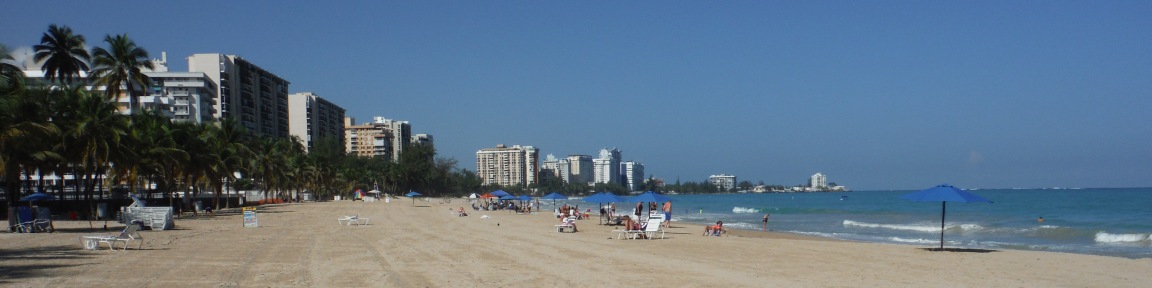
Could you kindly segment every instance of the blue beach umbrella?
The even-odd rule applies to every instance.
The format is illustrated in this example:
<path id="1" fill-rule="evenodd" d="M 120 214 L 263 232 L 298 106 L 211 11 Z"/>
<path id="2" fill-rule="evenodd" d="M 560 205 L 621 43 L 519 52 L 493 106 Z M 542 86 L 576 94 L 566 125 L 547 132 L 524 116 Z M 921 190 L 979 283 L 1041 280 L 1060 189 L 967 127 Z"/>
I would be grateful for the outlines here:
<path id="1" fill-rule="evenodd" d="M 584 197 L 583 201 L 591 203 L 593 202 L 600 203 L 626 202 L 624 199 L 610 192 L 601 192 L 590 196 Z"/>
<path id="2" fill-rule="evenodd" d="M 628 202 L 654 202 L 661 203 L 671 201 L 671 198 L 655 192 L 651 191 L 646 192 L 641 194 L 630 198 Z"/>
<path id="3" fill-rule="evenodd" d="M 423 194 L 413 191 L 411 191 L 407 193 L 404 196 L 412 198 L 413 204 L 414 207 L 414 200 L 416 196 L 420 196 Z"/>
<path id="4" fill-rule="evenodd" d="M 499 197 L 507 196 L 512 195 L 502 190 L 497 190 L 490 193 L 491 194 L 494 196 Z"/>
<path id="5" fill-rule="evenodd" d="M 624 199 L 610 192 L 602 192 L 583 198 L 583 201 L 590 203 L 598 203 L 598 207 L 602 209 L 601 203 L 605 203 L 626 202 Z M 603 215 L 600 219 L 608 220 Z"/>
<path id="6" fill-rule="evenodd" d="M 977 202 L 981 202 L 992 203 L 987 199 L 982 197 L 962 190 L 947 184 L 943 184 L 934 187 L 903 195 L 899 198 L 920 202 L 933 202 L 940 201 L 942 205 L 941 220 L 940 250 L 943 251 L 946 204 L 948 202 L 962 202 L 966 203 Z"/>
<path id="7" fill-rule="evenodd" d="M 54 196 L 42 192 L 38 192 L 23 197 L 18 200 L 22 202 L 45 201 L 50 201 L 55 200 Z"/>
<path id="8" fill-rule="evenodd" d="M 567 199 L 567 196 L 565 196 L 556 192 L 553 192 L 540 198 L 541 199 L 549 200 L 553 200 L 553 206 L 555 206 L 556 199 L 557 200 Z"/>
<path id="9" fill-rule="evenodd" d="M 527 195 L 523 195 L 518 197 L 518 199 L 522 201 L 531 201 L 532 199 L 532 197 Z"/>

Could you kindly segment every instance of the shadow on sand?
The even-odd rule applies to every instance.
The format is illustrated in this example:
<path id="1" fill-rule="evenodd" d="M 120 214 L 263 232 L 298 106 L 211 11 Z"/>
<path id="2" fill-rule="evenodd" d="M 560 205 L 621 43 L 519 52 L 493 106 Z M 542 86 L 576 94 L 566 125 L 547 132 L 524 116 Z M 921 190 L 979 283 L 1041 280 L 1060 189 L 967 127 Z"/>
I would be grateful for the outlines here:
<path id="1" fill-rule="evenodd" d="M 998 252 L 998 250 L 983 249 L 963 248 L 918 248 L 926 251 L 931 251 L 938 252 L 936 251 L 953 252 L 976 253 L 985 253 Z"/>

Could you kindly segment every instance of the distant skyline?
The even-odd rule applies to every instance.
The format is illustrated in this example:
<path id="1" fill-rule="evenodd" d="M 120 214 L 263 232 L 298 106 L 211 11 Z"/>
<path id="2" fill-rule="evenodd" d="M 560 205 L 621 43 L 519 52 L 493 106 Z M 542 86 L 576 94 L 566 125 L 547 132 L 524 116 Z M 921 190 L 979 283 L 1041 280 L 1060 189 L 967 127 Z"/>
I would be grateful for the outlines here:
<path id="1" fill-rule="evenodd" d="M 34 46 L 50 24 L 67 25 L 86 37 L 89 47 L 100 46 L 104 34 L 127 34 L 156 59 L 166 51 L 171 71 L 187 71 L 186 57 L 196 53 L 235 54 L 291 82 L 289 93 L 312 92 L 341 106 L 359 122 L 378 116 L 411 122 L 414 133 L 433 134 L 440 157 L 455 158 L 459 167 L 475 171 L 475 151 L 500 144 L 536 146 L 542 155 L 596 154 L 601 148 L 619 147 L 625 161 L 644 162 L 647 174 L 667 180 L 706 182 L 709 175 L 728 174 L 755 183 L 802 185 L 816 172 L 855 190 L 916 189 L 947 183 L 963 188 L 1066 187 L 1152 187 L 1152 16 L 1151 1 L 771 1 L 691 2 L 540 1 L 260 2 L 129 2 L 17 1 L 5 3 L 0 42 L 12 49 Z"/>

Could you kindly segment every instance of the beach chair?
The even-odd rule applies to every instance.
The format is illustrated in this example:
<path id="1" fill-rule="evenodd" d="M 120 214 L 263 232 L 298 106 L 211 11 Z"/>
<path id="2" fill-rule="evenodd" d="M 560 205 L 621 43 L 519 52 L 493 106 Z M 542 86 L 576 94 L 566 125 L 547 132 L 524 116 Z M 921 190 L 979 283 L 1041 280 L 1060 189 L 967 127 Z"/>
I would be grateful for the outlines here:
<path id="1" fill-rule="evenodd" d="M 113 243 L 120 242 L 124 243 L 122 250 L 126 250 L 129 243 L 134 240 L 139 240 L 138 250 L 142 248 L 143 239 L 139 232 L 142 226 L 142 222 L 137 221 L 128 225 L 119 235 L 113 236 L 81 236 L 82 243 L 87 250 L 97 250 L 99 246 L 99 243 L 106 243 L 109 247 L 110 250 L 116 250 Z"/>
<path id="2" fill-rule="evenodd" d="M 566 228 L 572 229 L 573 232 L 576 232 L 575 223 L 575 217 L 569 217 L 565 218 L 564 222 L 558 225 L 555 225 L 557 233 L 564 232 L 562 231 Z"/>
<path id="3" fill-rule="evenodd" d="M 636 239 L 640 235 L 644 235 L 646 227 L 642 227 L 639 229 L 628 229 L 631 227 L 625 227 L 625 229 L 612 230 L 613 233 L 617 233 L 617 239 L 621 239 L 625 238 L 630 239 Z"/>
<path id="4" fill-rule="evenodd" d="M 661 235 L 660 239 L 664 239 L 664 235 L 665 231 L 661 229 L 663 220 L 653 218 L 648 221 L 646 226 L 644 232 L 648 239 L 654 239 L 657 232 Z"/>
<path id="5" fill-rule="evenodd" d="M 338 218 L 338 223 L 341 225 L 367 225 L 370 218 L 364 218 L 357 215 L 351 215 L 349 216 L 345 216 Z"/>

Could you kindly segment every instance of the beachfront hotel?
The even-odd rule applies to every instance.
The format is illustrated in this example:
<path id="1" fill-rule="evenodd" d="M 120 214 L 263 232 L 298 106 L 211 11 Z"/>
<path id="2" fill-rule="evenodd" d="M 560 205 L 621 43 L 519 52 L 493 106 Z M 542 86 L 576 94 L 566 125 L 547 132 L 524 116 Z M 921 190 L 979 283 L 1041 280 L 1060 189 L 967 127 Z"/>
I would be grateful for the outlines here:
<path id="1" fill-rule="evenodd" d="M 593 160 L 594 183 L 606 183 L 604 184 L 620 183 L 620 173 L 621 151 L 615 148 L 610 149 L 604 148 L 600 150 L 599 157 Z"/>
<path id="2" fill-rule="evenodd" d="M 289 128 L 290 134 L 299 138 L 307 151 L 311 151 L 315 141 L 322 139 L 333 139 L 342 144 L 346 144 L 344 119 L 346 110 L 341 107 L 311 92 L 289 94 Z"/>
<path id="3" fill-rule="evenodd" d="M 187 58 L 189 72 L 200 72 L 205 74 L 215 85 L 219 99 L 214 105 L 215 119 L 234 118 L 254 135 L 281 138 L 289 137 L 288 89 L 289 82 L 235 55 L 227 55 L 214 53 L 194 54 Z"/>
<path id="4" fill-rule="evenodd" d="M 354 118 L 344 117 L 345 148 L 347 152 L 362 157 L 384 157 L 398 162 L 401 151 L 412 142 L 411 127 L 408 121 L 400 121 L 377 116 L 371 123 L 355 124 Z M 428 136 L 426 140 L 430 142 L 432 138 Z"/>
<path id="5" fill-rule="evenodd" d="M 712 175 L 709 177 L 709 181 L 712 185 L 717 187 L 725 191 L 730 190 L 734 188 L 737 180 L 735 175 L 719 174 L 721 175 Z"/>
<path id="6" fill-rule="evenodd" d="M 477 162 L 477 175 L 482 178 L 484 185 L 495 184 L 504 186 L 523 185 L 528 185 L 537 183 L 540 168 L 539 164 L 539 150 L 532 146 L 525 146 L 515 145 L 510 147 L 500 144 L 493 148 L 485 148 L 476 152 Z"/>

